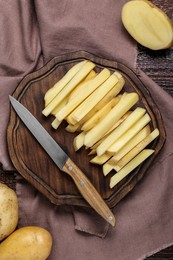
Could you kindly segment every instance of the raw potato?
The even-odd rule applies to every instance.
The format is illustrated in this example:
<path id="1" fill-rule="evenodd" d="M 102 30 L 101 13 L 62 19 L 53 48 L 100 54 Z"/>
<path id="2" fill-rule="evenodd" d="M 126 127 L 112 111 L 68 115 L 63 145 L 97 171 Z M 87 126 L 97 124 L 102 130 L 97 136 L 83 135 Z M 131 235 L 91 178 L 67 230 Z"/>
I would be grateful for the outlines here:
<path id="1" fill-rule="evenodd" d="M 75 65 L 66 73 L 62 79 L 57 82 L 54 86 L 47 91 L 44 97 L 45 102 L 45 106 L 47 106 L 53 99 L 65 86 L 76 74 L 82 67 L 87 61 L 85 60 L 81 62 L 80 62 Z"/>
<path id="2" fill-rule="evenodd" d="M 110 75 L 110 71 L 107 69 L 103 69 L 96 77 L 83 84 L 84 88 L 80 89 L 77 95 L 71 99 L 66 106 L 63 107 L 62 110 L 57 113 L 56 116 L 59 120 L 61 120 L 63 119 L 68 115 L 82 102 L 90 95 L 92 94 L 92 92 L 96 90 Z"/>
<path id="3" fill-rule="evenodd" d="M 114 169 L 117 171 L 118 171 L 123 167 L 130 161 L 145 148 L 159 135 L 159 131 L 157 128 L 154 130 L 146 137 L 131 150 L 120 160 L 114 165 Z"/>
<path id="4" fill-rule="evenodd" d="M 91 163 L 96 164 L 102 165 L 103 164 L 110 159 L 111 155 L 104 154 L 100 156 L 96 156 L 91 160 L 90 161 Z"/>
<path id="5" fill-rule="evenodd" d="M 138 94 L 136 93 L 129 93 L 124 96 L 126 97 L 122 97 L 120 101 L 108 114 L 108 115 L 85 135 L 85 140 L 84 144 L 88 147 L 90 147 L 100 139 L 122 116 L 135 104 L 136 104 L 139 98 Z"/>
<path id="6" fill-rule="evenodd" d="M 151 120 L 150 116 L 146 113 L 143 117 L 136 122 L 136 124 L 135 124 L 116 141 L 109 147 L 107 151 L 108 151 L 109 154 L 114 154 L 120 151 L 128 142 L 129 141 L 144 127 L 148 124 Z"/>
<path id="7" fill-rule="evenodd" d="M 144 108 L 138 107 L 120 124 L 120 126 L 116 128 L 115 129 L 115 130 L 111 132 L 108 136 L 97 148 L 97 155 L 99 156 L 105 153 L 107 149 L 108 148 L 121 136 L 131 127 L 144 115 L 146 111 Z"/>
<path id="8" fill-rule="evenodd" d="M 78 84 L 84 79 L 95 66 L 95 64 L 89 61 L 87 61 L 79 70 L 74 76 L 62 89 L 54 98 L 45 108 L 42 112 L 44 114 L 42 115 L 48 116 L 50 113 L 51 115 L 52 110 L 63 101 Z"/>
<path id="9" fill-rule="evenodd" d="M 115 98 L 114 98 L 104 106 L 91 117 L 90 118 L 90 119 L 85 122 L 82 127 L 81 130 L 86 132 L 90 130 L 92 128 L 107 115 L 108 111 L 109 113 L 110 111 L 119 101 Z"/>
<path id="10" fill-rule="evenodd" d="M 42 112 L 46 117 L 50 113 L 56 117 L 51 124 L 56 130 L 64 119 L 68 124 L 65 130 L 76 134 L 73 140 L 73 147 L 76 152 L 84 146 L 84 149 L 89 149 L 88 155 L 96 156 L 90 159 L 90 163 L 95 164 L 102 165 L 103 173 L 105 176 L 112 170 L 119 173 L 111 179 L 110 186 L 111 188 L 141 163 L 155 151 L 145 148 L 160 134 L 157 128 L 151 133 L 150 124 L 151 118 L 145 109 L 135 104 L 140 100 L 137 92 L 128 92 L 122 91 L 125 84 L 125 79 L 121 73 L 117 71 L 111 73 L 111 70 L 105 68 L 96 73 L 93 69 L 96 65 L 88 61 L 80 68 L 77 67 L 78 71 L 61 90 Z"/>
<path id="11" fill-rule="evenodd" d="M 24 227 L 19 229 L 14 232 L 0 244 L 0 259 L 3 260 L 46 260 L 50 254 L 52 246 L 52 238 L 49 232 L 46 230 L 40 227 L 32 226 L 27 226 L 29 227 Z"/>
<path id="12" fill-rule="evenodd" d="M 145 127 L 129 141 L 119 152 L 120 153 L 117 153 L 113 156 L 109 162 L 111 163 L 109 164 L 114 164 L 120 160 L 122 158 L 132 149 L 139 143 L 148 135 L 150 134 L 151 130 L 150 131 L 150 126 L 148 125 Z"/>
<path id="13" fill-rule="evenodd" d="M 78 122 L 89 112 L 93 109 L 102 98 L 113 88 L 117 89 L 117 95 L 121 90 L 123 88 L 117 88 L 116 84 L 118 83 L 118 77 L 114 74 L 113 74 L 89 96 L 87 98 L 84 102 L 81 103 L 79 107 L 77 107 L 73 113 L 73 118 Z"/>
<path id="14" fill-rule="evenodd" d="M 154 153 L 154 150 L 150 149 L 144 149 L 143 151 L 139 153 L 136 157 L 127 164 L 121 170 L 111 177 L 110 184 L 110 188 L 112 188 L 124 178 L 132 171 L 143 162 L 152 154 Z"/>
<path id="15" fill-rule="evenodd" d="M 128 2 L 123 6 L 122 11 L 122 22 L 126 29 L 133 38 L 142 45 L 150 49 L 155 50 L 165 49 L 171 47 L 173 44 L 173 23 L 164 12 L 150 2 L 146 0 L 133 0 Z"/>
<path id="16" fill-rule="evenodd" d="M 2 240 L 11 234 L 15 229 L 18 223 L 18 200 L 15 192 L 10 188 L 4 184 L 0 183 L 0 241 Z"/>

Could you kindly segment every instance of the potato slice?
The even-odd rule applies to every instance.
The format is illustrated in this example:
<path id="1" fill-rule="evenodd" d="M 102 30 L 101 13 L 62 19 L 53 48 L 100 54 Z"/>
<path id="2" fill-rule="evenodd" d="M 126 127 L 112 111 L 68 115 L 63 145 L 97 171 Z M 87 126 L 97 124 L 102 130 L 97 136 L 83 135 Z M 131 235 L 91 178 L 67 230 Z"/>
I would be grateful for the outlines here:
<path id="1" fill-rule="evenodd" d="M 122 158 L 132 149 L 139 143 L 148 135 L 150 134 L 151 130 L 150 131 L 150 126 L 148 125 L 145 127 L 129 141 L 120 151 L 113 156 L 109 162 L 111 164 L 115 164 Z"/>
<path id="2" fill-rule="evenodd" d="M 93 128 L 89 131 L 87 132 L 85 136 L 85 140 L 84 144 L 88 147 L 90 147 L 94 145 L 94 143 L 95 143 L 102 138 L 105 134 L 129 109 L 138 101 L 139 97 L 137 93 L 128 93 L 123 97 L 125 98 L 122 97 L 119 103 L 110 111 L 106 117 Z"/>
<path id="3" fill-rule="evenodd" d="M 74 98 L 70 100 L 66 106 L 62 108 L 62 110 L 57 113 L 56 116 L 59 120 L 62 120 L 67 116 L 80 104 L 85 102 L 84 100 L 96 90 L 102 83 L 108 79 L 110 75 L 110 71 L 107 69 L 103 69 L 95 78 L 88 81 L 89 82 L 84 82 L 84 83 L 78 92 L 78 94 L 73 97 Z"/>
<path id="4" fill-rule="evenodd" d="M 120 160 L 115 164 L 117 165 L 114 165 L 114 169 L 117 171 L 118 171 L 123 167 L 130 161 L 138 154 L 157 137 L 158 137 L 159 133 L 158 129 L 156 129 L 152 132 L 138 144 L 130 151 Z"/>
<path id="5" fill-rule="evenodd" d="M 87 61 L 85 60 L 83 61 L 78 63 L 71 68 L 54 86 L 47 91 L 44 97 L 45 102 L 45 106 L 47 106 L 53 99 L 65 86 L 75 75 L 82 67 Z"/>
<path id="6" fill-rule="evenodd" d="M 151 121 L 150 115 L 146 114 L 139 120 L 138 120 L 136 124 L 134 125 L 124 134 L 108 148 L 107 152 L 110 154 L 114 154 L 120 151 L 128 142 L 129 141 L 143 128 Z"/>
<path id="7" fill-rule="evenodd" d="M 65 86 L 59 93 L 60 94 L 56 95 L 54 99 L 47 105 L 43 111 L 42 110 L 43 115 L 48 116 L 57 105 L 76 87 L 88 74 L 95 66 L 95 65 L 93 62 L 87 61 L 75 75 Z"/>
<path id="8" fill-rule="evenodd" d="M 122 9 L 122 21 L 126 29 L 133 38 L 142 45 L 150 49 L 154 50 L 158 50 L 168 48 L 172 46 L 173 42 L 173 23 L 164 12 L 149 1 L 145 0 L 134 0 L 126 2 Z"/>
<path id="9" fill-rule="evenodd" d="M 150 149 L 145 149 L 141 152 L 132 160 L 118 172 L 111 177 L 110 182 L 110 188 L 112 188 L 124 178 L 130 173 L 138 166 L 143 162 L 150 156 L 154 153 L 154 150 Z"/>
<path id="10" fill-rule="evenodd" d="M 146 111 L 144 108 L 138 107 L 120 124 L 120 125 L 111 132 L 108 136 L 97 148 L 97 155 L 99 156 L 105 153 L 108 148 L 121 136 L 129 129 L 144 115 Z"/>
<path id="11" fill-rule="evenodd" d="M 114 74 L 113 74 L 89 96 L 88 97 L 85 101 L 81 103 L 79 107 L 76 108 L 72 115 L 75 121 L 76 120 L 78 122 L 90 111 L 91 111 L 98 102 L 114 87 L 117 91 L 117 95 L 121 90 L 123 88 L 119 86 L 121 85 L 116 85 L 118 82 L 118 77 Z"/>

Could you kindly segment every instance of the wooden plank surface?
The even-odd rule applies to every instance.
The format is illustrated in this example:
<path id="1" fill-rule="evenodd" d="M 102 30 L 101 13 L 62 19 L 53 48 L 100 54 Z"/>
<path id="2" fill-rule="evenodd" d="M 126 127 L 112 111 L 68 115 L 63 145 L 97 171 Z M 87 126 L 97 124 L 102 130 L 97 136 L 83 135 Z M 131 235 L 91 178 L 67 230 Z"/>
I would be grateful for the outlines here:
<path id="1" fill-rule="evenodd" d="M 173 96 L 173 48 L 166 50 L 159 51 L 155 52 L 149 50 L 141 46 L 138 46 L 138 56 L 137 63 L 140 68 L 161 87 L 166 91 L 172 96 Z M 173 20 L 173 1 L 171 0 L 153 0 L 152 2 L 158 6 L 160 8 L 168 15 L 171 20 Z M 171 246 L 147 258 L 147 260 L 162 260 L 173 259 L 173 246 Z"/>

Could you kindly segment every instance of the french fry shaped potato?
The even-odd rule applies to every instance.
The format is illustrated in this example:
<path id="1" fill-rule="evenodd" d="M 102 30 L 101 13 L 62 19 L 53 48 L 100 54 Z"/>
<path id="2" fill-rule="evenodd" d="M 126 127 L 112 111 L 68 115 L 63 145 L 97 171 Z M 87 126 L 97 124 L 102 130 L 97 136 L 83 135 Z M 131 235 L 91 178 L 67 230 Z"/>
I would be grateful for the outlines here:
<path id="1" fill-rule="evenodd" d="M 100 139 L 101 139 L 104 134 L 124 115 L 138 100 L 139 98 L 137 93 L 127 93 L 123 99 L 123 97 L 121 98 L 119 103 L 110 111 L 106 117 L 93 128 L 89 131 L 87 132 L 85 136 L 85 140 L 84 144 L 88 147 L 90 147 Z"/>
<path id="2" fill-rule="evenodd" d="M 73 143 L 75 151 L 79 150 L 84 144 L 85 133 L 83 132 L 80 133 L 80 134 L 75 137 Z"/>
<path id="3" fill-rule="evenodd" d="M 150 116 L 146 113 L 143 117 L 136 122 L 136 124 L 135 124 L 126 132 L 116 141 L 108 148 L 107 152 L 111 154 L 114 154 L 120 151 L 128 142 L 129 141 L 144 127 L 148 124 L 151 120 Z"/>
<path id="4" fill-rule="evenodd" d="M 82 67 L 87 61 L 85 60 L 83 61 L 79 63 L 78 63 L 71 68 L 64 76 L 64 77 L 59 80 L 54 86 L 47 91 L 44 97 L 45 102 L 45 106 L 47 106 L 54 98 L 65 86 L 76 74 Z"/>
<path id="5" fill-rule="evenodd" d="M 88 81 L 84 82 L 81 89 L 79 91 L 78 89 L 78 94 L 73 97 L 67 104 L 67 105 L 62 108 L 62 110 L 57 113 L 56 116 L 59 120 L 61 120 L 63 119 L 68 115 L 81 103 L 95 90 L 110 76 L 110 71 L 107 69 L 103 69 L 96 77 Z"/>
<path id="6" fill-rule="evenodd" d="M 76 86 L 74 90 L 70 93 L 68 98 L 68 102 L 73 99 L 73 97 L 77 96 L 81 91 L 81 89 L 85 88 L 82 86 L 85 85 L 86 82 L 90 82 L 88 81 L 92 79 L 98 74 L 93 70 L 90 71 L 90 72 L 83 81 Z"/>
<path id="7" fill-rule="evenodd" d="M 118 99 L 114 98 L 106 104 L 103 108 L 98 111 L 88 120 L 84 123 L 81 129 L 81 130 L 86 132 L 90 130 L 92 128 L 107 115 L 108 111 L 109 113 L 110 111 L 119 101 Z"/>
<path id="8" fill-rule="evenodd" d="M 117 95 L 121 90 L 122 88 L 119 87 L 120 85 L 115 86 L 118 82 L 118 77 L 114 74 L 113 74 L 89 96 L 87 98 L 84 102 L 80 104 L 80 106 L 76 108 L 72 115 L 75 121 L 76 120 L 78 122 L 90 111 L 91 111 L 98 102 L 114 87 L 117 91 Z"/>
<path id="9" fill-rule="evenodd" d="M 109 146 L 110 146 L 121 136 L 129 129 L 144 115 L 146 111 L 144 108 L 138 107 L 118 126 L 120 127 L 115 128 L 108 136 L 97 148 L 97 155 L 99 156 L 105 153 Z"/>
<path id="10" fill-rule="evenodd" d="M 146 137 L 150 134 L 151 130 L 150 131 L 150 126 L 148 125 L 145 127 L 129 141 L 120 151 L 113 156 L 109 162 L 111 164 L 115 164 L 122 158 L 131 150 Z"/>
<path id="11" fill-rule="evenodd" d="M 91 163 L 96 164 L 102 165 L 103 164 L 110 159 L 111 155 L 105 154 L 104 154 L 100 156 L 95 156 L 94 158 L 90 160 Z"/>
<path id="12" fill-rule="evenodd" d="M 124 178 L 130 173 L 138 166 L 143 162 L 150 156 L 154 153 L 154 150 L 150 149 L 145 149 L 141 152 L 133 159 L 127 164 L 119 171 L 112 176 L 110 180 L 110 188 L 112 188 Z"/>
<path id="13" fill-rule="evenodd" d="M 54 98 L 45 108 L 42 112 L 44 114 L 42 115 L 48 116 L 57 105 L 67 96 L 68 96 L 71 91 L 82 81 L 95 66 L 95 64 L 89 61 L 87 61 L 81 68 L 67 84 L 62 89 Z"/>
<path id="14" fill-rule="evenodd" d="M 115 164 L 117 165 L 114 165 L 114 169 L 117 171 L 118 171 L 130 161 L 145 148 L 146 148 L 146 146 L 150 144 L 159 134 L 159 132 L 157 128 L 154 130 L 146 137 L 139 143 L 130 151 L 120 160 Z"/>

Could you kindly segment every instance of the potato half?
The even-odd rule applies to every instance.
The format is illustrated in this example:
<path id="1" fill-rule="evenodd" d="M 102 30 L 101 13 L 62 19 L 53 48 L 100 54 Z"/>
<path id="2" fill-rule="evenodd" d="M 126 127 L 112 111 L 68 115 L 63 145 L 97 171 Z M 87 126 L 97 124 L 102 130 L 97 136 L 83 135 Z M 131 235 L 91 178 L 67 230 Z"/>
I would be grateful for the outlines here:
<path id="1" fill-rule="evenodd" d="M 124 26 L 129 33 L 137 42 L 146 47 L 153 50 L 159 50 L 168 48 L 172 46 L 173 42 L 173 23 L 165 13 L 157 7 L 150 2 L 146 0 L 133 0 L 128 2 L 123 6 L 122 11 L 122 21 Z"/>

